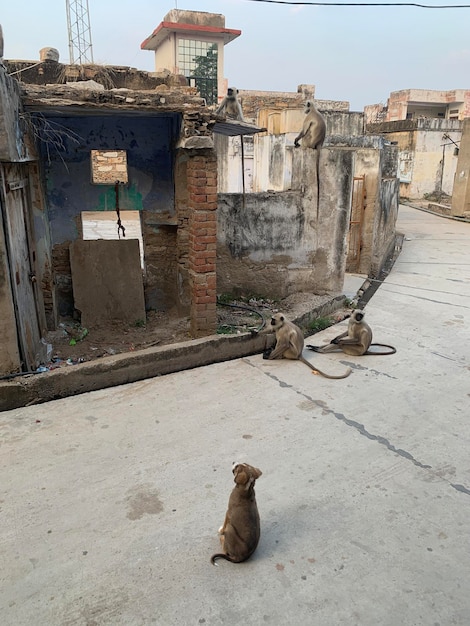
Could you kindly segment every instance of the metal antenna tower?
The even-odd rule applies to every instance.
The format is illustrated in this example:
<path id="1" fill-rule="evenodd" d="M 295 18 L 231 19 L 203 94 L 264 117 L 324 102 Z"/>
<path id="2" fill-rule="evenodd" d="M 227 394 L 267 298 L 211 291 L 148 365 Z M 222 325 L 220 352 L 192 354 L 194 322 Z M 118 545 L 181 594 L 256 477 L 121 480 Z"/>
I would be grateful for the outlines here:
<path id="1" fill-rule="evenodd" d="M 93 56 L 91 34 L 90 20 L 89 15 L 88 0 L 66 0 L 69 47 L 69 58 L 70 64 L 93 64 Z"/>

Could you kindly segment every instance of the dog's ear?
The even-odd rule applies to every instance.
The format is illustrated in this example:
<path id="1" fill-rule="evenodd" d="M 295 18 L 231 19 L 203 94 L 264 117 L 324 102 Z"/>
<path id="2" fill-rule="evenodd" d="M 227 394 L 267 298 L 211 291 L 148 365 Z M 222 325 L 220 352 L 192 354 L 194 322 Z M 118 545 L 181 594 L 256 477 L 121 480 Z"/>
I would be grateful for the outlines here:
<path id="1" fill-rule="evenodd" d="M 245 485 L 245 489 L 249 489 L 250 485 L 256 481 L 262 474 L 261 470 L 247 464 L 239 464 L 235 466 L 233 471 L 235 476 L 234 481 L 237 485 Z"/>
<path id="2" fill-rule="evenodd" d="M 233 469 L 234 477 L 234 481 L 236 484 L 245 485 L 249 481 L 250 477 L 248 473 L 247 468 L 245 464 L 237 464 Z"/>

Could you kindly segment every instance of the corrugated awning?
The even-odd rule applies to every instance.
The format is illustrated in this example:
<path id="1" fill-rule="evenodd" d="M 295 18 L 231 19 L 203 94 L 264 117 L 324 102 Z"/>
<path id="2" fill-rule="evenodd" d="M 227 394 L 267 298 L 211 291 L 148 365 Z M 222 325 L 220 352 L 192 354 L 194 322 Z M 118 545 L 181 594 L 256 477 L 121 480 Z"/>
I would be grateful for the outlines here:
<path id="1" fill-rule="evenodd" d="M 213 132 L 219 134 L 227 136 L 231 136 L 250 135 L 262 132 L 266 132 L 267 128 L 261 128 L 248 123 L 235 120 L 227 120 L 223 122 L 216 122 L 212 129 Z"/>

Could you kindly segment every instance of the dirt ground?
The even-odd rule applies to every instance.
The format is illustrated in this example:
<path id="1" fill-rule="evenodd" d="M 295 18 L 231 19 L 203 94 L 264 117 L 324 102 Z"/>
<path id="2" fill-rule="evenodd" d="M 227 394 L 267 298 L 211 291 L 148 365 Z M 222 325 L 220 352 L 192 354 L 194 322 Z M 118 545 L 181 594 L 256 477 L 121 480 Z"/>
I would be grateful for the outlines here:
<path id="1" fill-rule="evenodd" d="M 149 311 L 145 324 L 132 326 L 118 323 L 110 324 L 103 328 L 85 329 L 72 320 L 63 320 L 57 330 L 49 332 L 45 338 L 47 350 L 44 366 L 50 369 L 98 359 L 110 355 L 141 350 L 147 348 L 191 340 L 189 318 L 176 317 L 164 312 Z M 308 293 L 297 294 L 279 302 L 256 299 L 246 301 L 236 300 L 217 307 L 218 325 L 217 334 L 241 333 L 251 329 L 260 329 L 266 319 L 275 311 L 282 311 L 292 318 L 297 312 L 312 309 L 321 297 Z M 341 321 L 347 312 L 339 311 L 331 317 L 333 323 Z"/>

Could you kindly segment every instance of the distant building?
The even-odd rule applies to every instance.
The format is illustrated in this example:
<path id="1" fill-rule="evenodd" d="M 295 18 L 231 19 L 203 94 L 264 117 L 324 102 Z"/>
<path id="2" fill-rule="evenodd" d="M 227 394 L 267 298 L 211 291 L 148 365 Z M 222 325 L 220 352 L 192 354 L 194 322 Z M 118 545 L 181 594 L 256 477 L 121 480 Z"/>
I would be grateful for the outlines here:
<path id="1" fill-rule="evenodd" d="M 155 68 L 157 72 L 167 70 L 174 74 L 179 74 L 185 76 L 190 86 L 196 87 L 208 105 L 215 104 L 226 94 L 227 82 L 224 78 L 224 46 L 241 35 L 241 30 L 225 29 L 225 17 L 220 14 L 173 9 L 167 13 L 157 28 L 141 43 L 141 49 L 155 51 Z"/>
<path id="2" fill-rule="evenodd" d="M 364 109 L 366 123 L 392 122 L 402 120 L 413 120 L 421 118 L 433 118 L 453 120 L 462 120 L 470 115 L 470 90 L 457 89 L 448 91 L 419 89 L 408 89 L 390 93 L 386 106 L 379 104 L 367 105 Z"/>
<path id="3" fill-rule="evenodd" d="M 391 142 L 398 146 L 399 162 L 400 192 L 401 197 L 411 199 L 431 198 L 440 201 L 443 197 L 452 195 L 462 132 L 463 119 L 470 117 L 470 90 L 452 90 L 448 91 L 417 89 L 409 89 L 390 93 L 386 107 L 382 104 L 367 105 L 364 109 L 367 132 L 382 135 Z"/>

